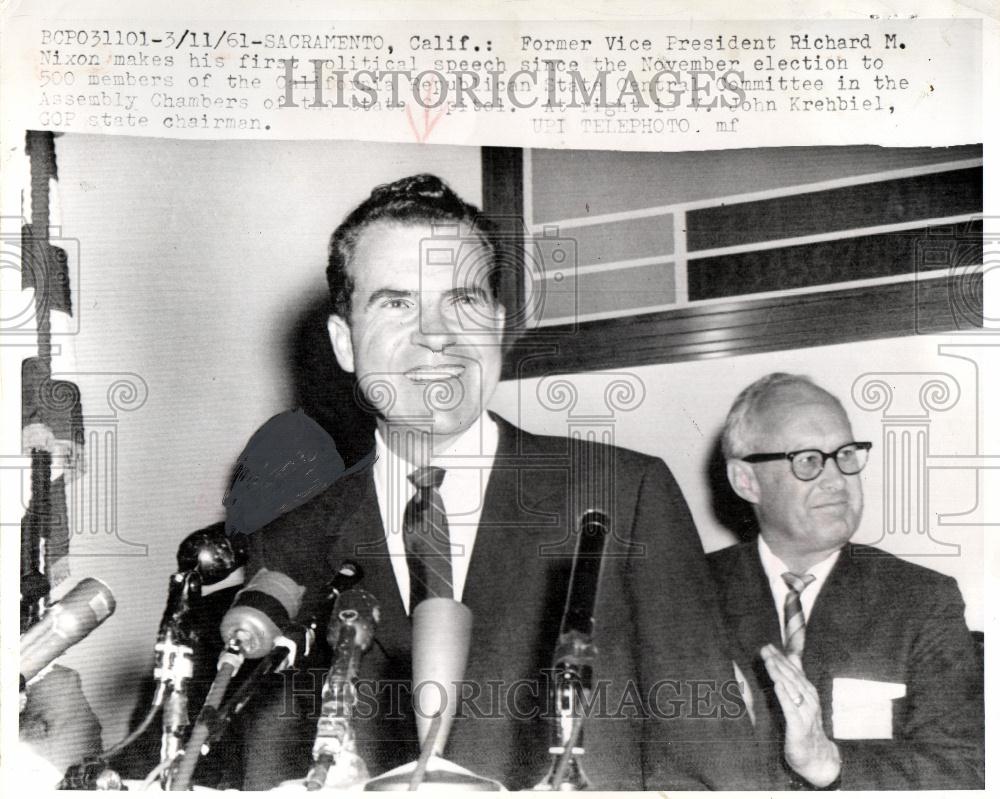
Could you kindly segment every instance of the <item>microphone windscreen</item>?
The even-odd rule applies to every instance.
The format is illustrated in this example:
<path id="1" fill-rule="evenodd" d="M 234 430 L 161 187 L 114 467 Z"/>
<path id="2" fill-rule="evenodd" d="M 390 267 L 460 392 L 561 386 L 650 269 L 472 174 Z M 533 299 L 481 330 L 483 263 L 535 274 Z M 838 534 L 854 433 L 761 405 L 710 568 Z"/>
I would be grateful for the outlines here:
<path id="1" fill-rule="evenodd" d="M 269 653 L 274 645 L 274 641 L 299 613 L 305 589 L 283 573 L 262 567 L 236 596 L 233 605 L 224 617 L 220 626 L 220 633 L 225 642 L 236 639 L 240 642 L 244 655 L 251 659 L 261 657 Z"/>
<path id="2" fill-rule="evenodd" d="M 418 604 L 412 613 L 413 703 L 422 749 L 426 744 L 426 739 L 434 717 L 440 712 L 443 716 L 433 750 L 435 755 L 442 756 L 456 710 L 461 681 L 464 677 L 469 651 L 473 619 L 471 611 L 460 602 L 445 598 L 429 598 Z"/>
<path id="3" fill-rule="evenodd" d="M 25 680 L 29 680 L 64 652 L 85 637 L 114 613 L 116 606 L 116 601 L 109 587 L 96 577 L 83 579 L 59 601 L 52 606 L 44 617 L 20 638 L 20 673 Z"/>
<path id="4" fill-rule="evenodd" d="M 203 585 L 211 585 L 224 579 L 241 565 L 230 541 L 225 532 L 225 526 L 223 521 L 190 533 L 178 546 L 176 558 L 179 571 L 185 572 L 197 569 L 201 577 Z"/>

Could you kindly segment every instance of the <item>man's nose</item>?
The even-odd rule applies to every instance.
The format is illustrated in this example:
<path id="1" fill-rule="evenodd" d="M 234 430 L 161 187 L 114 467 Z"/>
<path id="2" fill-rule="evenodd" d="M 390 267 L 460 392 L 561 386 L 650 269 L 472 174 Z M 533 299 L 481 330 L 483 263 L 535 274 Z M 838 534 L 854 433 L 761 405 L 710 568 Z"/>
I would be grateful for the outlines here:
<path id="1" fill-rule="evenodd" d="M 428 305 L 421 308 L 417 325 L 411 336 L 411 342 L 437 352 L 443 351 L 446 347 L 454 345 L 457 340 L 457 333 L 454 322 L 435 305 Z"/>
<path id="2" fill-rule="evenodd" d="M 823 470 L 820 475 L 819 480 L 822 486 L 830 490 L 838 490 L 847 484 L 845 477 L 838 467 L 835 456 L 825 459 Z"/>

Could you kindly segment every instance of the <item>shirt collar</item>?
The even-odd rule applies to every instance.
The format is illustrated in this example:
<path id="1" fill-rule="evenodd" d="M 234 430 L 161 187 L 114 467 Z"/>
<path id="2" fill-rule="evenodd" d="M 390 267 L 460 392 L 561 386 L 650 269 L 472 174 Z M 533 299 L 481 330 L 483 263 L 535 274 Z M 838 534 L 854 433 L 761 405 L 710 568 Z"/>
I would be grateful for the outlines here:
<path id="1" fill-rule="evenodd" d="M 791 570 L 773 551 L 763 537 L 759 534 L 757 539 L 759 556 L 766 575 L 770 583 L 785 586 L 782 574 Z M 838 549 L 821 562 L 816 564 L 809 569 L 807 573 L 812 575 L 816 578 L 812 584 L 817 591 L 822 586 L 832 570 L 842 550 Z"/>
<path id="2" fill-rule="evenodd" d="M 495 420 L 487 413 L 483 413 L 472 426 L 467 429 L 444 450 L 432 458 L 431 465 L 440 466 L 447 470 L 449 466 L 458 465 L 471 458 L 487 458 L 492 461 L 498 448 L 499 438 L 499 429 Z M 375 438 L 376 459 L 375 464 L 375 478 L 381 485 L 386 486 L 389 474 L 407 476 L 417 468 L 388 448 L 380 430 L 376 427 Z M 448 472 L 444 478 L 448 481 Z"/>

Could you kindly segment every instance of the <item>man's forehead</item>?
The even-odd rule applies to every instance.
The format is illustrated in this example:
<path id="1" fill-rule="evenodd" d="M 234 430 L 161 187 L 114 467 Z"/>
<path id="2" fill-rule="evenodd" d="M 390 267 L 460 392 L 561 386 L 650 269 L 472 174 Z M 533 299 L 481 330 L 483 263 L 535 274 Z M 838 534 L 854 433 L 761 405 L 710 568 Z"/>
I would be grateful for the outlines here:
<path id="1" fill-rule="evenodd" d="M 832 397 L 821 391 L 794 387 L 790 390 L 776 392 L 757 409 L 753 426 L 758 443 L 766 442 L 781 447 L 805 446 L 813 441 L 818 445 L 823 437 L 851 437 L 851 425 L 841 405 Z"/>
<path id="2" fill-rule="evenodd" d="M 446 222 L 439 225 L 421 221 L 407 222 L 380 221 L 366 227 L 358 239 L 353 256 L 348 268 L 356 282 L 365 281 L 410 283 L 412 288 L 422 281 L 433 281 L 437 290 L 439 283 L 446 283 L 455 288 L 489 288 L 488 247 L 464 224 Z"/>

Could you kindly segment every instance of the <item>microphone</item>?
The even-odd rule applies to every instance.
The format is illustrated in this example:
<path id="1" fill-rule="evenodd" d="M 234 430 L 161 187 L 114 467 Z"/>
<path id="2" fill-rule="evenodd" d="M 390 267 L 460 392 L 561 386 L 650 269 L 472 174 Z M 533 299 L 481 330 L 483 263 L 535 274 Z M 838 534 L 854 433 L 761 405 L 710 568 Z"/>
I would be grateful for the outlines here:
<path id="1" fill-rule="evenodd" d="M 588 672 L 586 678 L 589 686 L 593 653 L 588 650 L 593 633 L 594 616 L 605 543 L 610 523 L 606 514 L 599 510 L 587 510 L 580 519 L 577 547 L 573 563 L 568 592 L 555 655 L 556 668 L 575 666 Z"/>
<path id="2" fill-rule="evenodd" d="M 380 608 L 374 596 L 360 589 L 352 588 L 338 594 L 327 629 L 327 641 L 333 650 L 334 658 L 323 688 L 321 716 L 318 721 L 316 738 L 312 753 L 313 765 L 304 783 L 309 790 L 318 790 L 326 786 L 345 788 L 362 784 L 368 777 L 367 768 L 356 752 L 351 723 L 357 698 L 356 683 L 362 655 L 371 647 L 380 614 Z M 329 778 L 329 771 L 335 765 L 339 773 L 333 781 Z"/>
<path id="3" fill-rule="evenodd" d="M 593 643 L 594 617 L 604 551 L 610 525 L 609 517 L 603 511 L 591 509 L 585 512 L 580 519 L 577 547 L 573 563 L 566 603 L 554 655 L 554 680 L 552 694 L 556 708 L 555 740 L 549 751 L 554 756 L 550 771 L 535 790 L 584 790 L 590 787 L 590 782 L 580 767 L 577 756 L 583 754 L 581 700 L 586 698 L 593 686 L 593 666 L 597 652 Z"/>
<path id="4" fill-rule="evenodd" d="M 394 769 L 367 782 L 365 791 L 419 790 L 422 783 L 447 790 L 503 790 L 499 783 L 477 775 L 441 758 L 457 710 L 460 686 L 465 673 L 471 639 L 472 612 L 460 602 L 446 598 L 429 598 L 418 604 L 412 611 L 412 700 L 420 742 L 420 755 L 417 761 Z"/>
<path id="5" fill-rule="evenodd" d="M 429 598 L 418 604 L 412 614 L 412 665 L 413 703 L 421 748 L 431 746 L 433 755 L 440 757 L 444 750 L 457 707 L 458 691 L 466 669 L 471 638 L 472 614 L 468 607 L 453 599 L 441 598 Z M 442 717 L 433 743 L 429 740 L 432 724 L 436 716 Z"/>
<path id="6" fill-rule="evenodd" d="M 221 637 L 228 644 L 235 644 L 244 656 L 251 659 L 259 658 L 269 653 L 282 636 L 282 632 L 299 613 L 305 589 L 283 573 L 262 567 L 236 596 L 233 605 L 225 615 L 220 626 Z"/>
<path id="7" fill-rule="evenodd" d="M 272 673 L 290 665 L 300 647 L 308 654 L 314 639 L 314 622 L 305 625 L 293 624 L 290 620 L 298 615 L 305 589 L 280 572 L 261 569 L 236 597 L 220 624 L 220 630 L 225 646 L 218 660 L 218 669 L 175 772 L 172 789 L 188 790 L 200 755 L 207 754 L 219 739 L 233 717 L 243 709 L 262 680 Z M 196 540 L 199 564 L 224 563 L 220 580 L 233 571 L 232 566 L 241 567 L 245 557 L 238 549 L 232 562 L 225 558 L 228 540 L 223 532 Z M 328 586 L 331 599 L 362 578 L 360 566 L 346 560 Z M 261 658 L 254 671 L 220 708 L 232 678 L 241 667 L 246 657 Z M 205 558 L 206 548 L 211 557 Z"/>
<path id="8" fill-rule="evenodd" d="M 116 601 L 109 587 L 103 582 L 95 578 L 87 578 L 82 580 L 59 601 L 52 606 L 43 618 L 30 628 L 20 639 L 20 676 L 25 684 L 72 646 L 82 640 L 114 613 L 116 606 Z"/>
<path id="9" fill-rule="evenodd" d="M 161 621 L 155 645 L 154 678 L 156 685 L 152 707 L 163 706 L 160 762 L 170 764 L 160 772 L 161 785 L 165 790 L 170 786 L 176 761 L 182 750 L 183 739 L 189 726 L 188 705 L 188 688 L 194 672 L 194 636 L 188 622 L 193 604 L 201 595 L 202 575 L 196 568 L 174 573 L 170 579 L 166 606 Z"/>
<path id="10" fill-rule="evenodd" d="M 176 556 L 179 572 L 197 571 L 201 576 L 203 585 L 212 585 L 224 579 L 245 563 L 245 552 L 237 552 L 224 531 L 224 525 L 220 523 L 197 531 L 188 535 L 179 545 Z"/>

